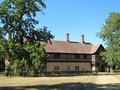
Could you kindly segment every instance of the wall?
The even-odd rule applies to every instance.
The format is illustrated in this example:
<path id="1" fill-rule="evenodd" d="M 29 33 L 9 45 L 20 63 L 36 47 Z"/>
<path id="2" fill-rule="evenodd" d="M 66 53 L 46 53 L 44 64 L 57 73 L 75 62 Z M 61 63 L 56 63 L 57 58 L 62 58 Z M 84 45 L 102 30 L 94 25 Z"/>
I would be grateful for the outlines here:
<path id="1" fill-rule="evenodd" d="M 96 53 L 91 56 L 92 60 L 91 59 L 92 63 L 92 69 L 93 71 L 97 71 L 101 72 L 106 71 L 106 66 L 104 65 L 101 66 L 102 58 L 100 56 L 100 52 L 104 51 L 104 50 L 103 46 L 100 46 L 98 50 L 97 49 Z"/>
<path id="2" fill-rule="evenodd" d="M 82 69 L 87 70 L 91 70 L 91 62 L 47 62 L 47 71 L 53 71 L 54 70 L 54 66 L 59 66 L 59 70 L 62 71 L 66 71 L 67 70 L 67 66 L 70 66 L 70 70 L 75 70 L 75 66 L 79 66 L 80 70 L 84 70 Z"/>

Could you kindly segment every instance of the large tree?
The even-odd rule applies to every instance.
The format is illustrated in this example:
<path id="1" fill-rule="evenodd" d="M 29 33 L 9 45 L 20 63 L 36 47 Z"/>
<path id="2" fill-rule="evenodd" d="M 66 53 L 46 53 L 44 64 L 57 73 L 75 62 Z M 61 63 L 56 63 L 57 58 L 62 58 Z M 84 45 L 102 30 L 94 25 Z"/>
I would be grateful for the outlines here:
<path id="1" fill-rule="evenodd" d="M 2 28 L 0 28 L 0 51 L 1 52 L 0 55 L 0 71 L 3 71 L 4 69 L 4 58 L 2 52 L 3 51 L 1 47 L 4 45 L 2 45 L 1 44 L 5 43 L 4 42 L 4 41 L 2 33 Z"/>
<path id="2" fill-rule="evenodd" d="M 105 61 L 108 65 L 108 66 L 113 67 L 113 66 L 118 69 L 119 68 L 120 70 L 120 13 L 117 13 L 114 12 L 110 13 L 108 18 L 106 19 L 106 23 L 104 24 L 102 30 L 98 33 L 100 34 L 98 34 L 101 39 L 102 37 L 102 40 L 106 42 L 107 45 L 106 50 L 105 52 L 101 53 L 101 54 L 103 57 Z"/>
<path id="3" fill-rule="evenodd" d="M 45 27 L 35 30 L 35 25 L 39 23 L 35 18 L 37 12 L 42 12 L 43 9 L 46 8 L 46 5 L 45 5 L 43 0 L 3 0 L 3 1 L 0 5 L 0 20 L 3 25 L 1 34 L 2 36 L 2 40 L 5 42 L 0 43 L 0 46 L 1 52 L 3 55 L 5 59 L 7 73 L 9 71 L 11 72 L 7 74 L 13 73 L 11 74 L 15 75 L 19 75 L 23 76 L 24 75 L 34 76 L 38 76 L 39 73 L 41 73 L 41 71 L 44 65 L 42 64 L 44 64 L 47 57 L 43 46 L 41 44 L 40 46 L 40 41 L 47 41 L 53 38 L 53 34 L 52 36 L 49 30 L 48 32 L 46 27 Z"/>

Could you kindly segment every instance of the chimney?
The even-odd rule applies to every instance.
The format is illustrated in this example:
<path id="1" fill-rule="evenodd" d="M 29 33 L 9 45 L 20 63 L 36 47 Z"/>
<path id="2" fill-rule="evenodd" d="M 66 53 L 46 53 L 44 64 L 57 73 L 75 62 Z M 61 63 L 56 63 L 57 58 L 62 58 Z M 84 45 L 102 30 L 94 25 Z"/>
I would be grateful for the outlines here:
<path id="1" fill-rule="evenodd" d="M 67 33 L 66 36 L 66 41 L 69 42 L 69 33 Z"/>
<path id="2" fill-rule="evenodd" d="M 81 35 L 81 43 L 84 44 L 84 35 Z"/>

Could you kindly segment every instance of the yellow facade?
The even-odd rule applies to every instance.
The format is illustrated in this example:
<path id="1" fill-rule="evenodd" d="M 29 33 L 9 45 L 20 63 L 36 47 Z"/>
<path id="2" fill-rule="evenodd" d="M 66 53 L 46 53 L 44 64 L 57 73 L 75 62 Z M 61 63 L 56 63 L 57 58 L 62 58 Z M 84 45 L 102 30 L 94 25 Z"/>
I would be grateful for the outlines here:
<path id="1" fill-rule="evenodd" d="M 47 71 L 54 71 L 54 67 L 57 66 L 59 66 L 59 71 L 67 71 L 67 67 L 70 67 L 70 71 L 74 71 L 75 70 L 75 66 L 79 66 L 79 70 L 91 70 L 91 63 L 89 62 L 47 62 Z"/>

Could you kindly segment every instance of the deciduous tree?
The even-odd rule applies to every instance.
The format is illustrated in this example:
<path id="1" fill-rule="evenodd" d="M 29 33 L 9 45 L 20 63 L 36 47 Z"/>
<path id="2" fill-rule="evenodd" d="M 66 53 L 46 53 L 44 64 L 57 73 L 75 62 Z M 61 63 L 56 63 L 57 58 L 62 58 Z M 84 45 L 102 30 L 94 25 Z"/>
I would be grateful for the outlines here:
<path id="1" fill-rule="evenodd" d="M 106 23 L 104 24 L 102 30 L 98 33 L 100 34 L 98 34 L 101 39 L 102 37 L 102 40 L 106 42 L 107 45 L 106 50 L 105 52 L 101 53 L 101 54 L 103 57 L 105 61 L 108 65 L 109 66 L 113 67 L 114 66 L 116 68 L 120 68 L 120 13 L 118 13 L 112 12 L 114 13 L 110 13 L 109 17 L 106 19 Z"/>
<path id="2" fill-rule="evenodd" d="M 46 60 L 47 55 L 46 57 L 45 51 L 42 45 L 36 45 L 42 41 L 47 41 L 53 38 L 53 36 L 50 32 L 49 30 L 48 32 L 46 27 L 45 27 L 35 30 L 35 25 L 39 23 L 35 18 L 37 12 L 42 12 L 43 9 L 46 8 L 46 5 L 45 5 L 43 0 L 3 0 L 3 1 L 0 5 L 0 20 L 3 26 L 2 29 L 2 35 L 4 43 L 2 41 L 0 44 L 2 50 L 0 51 L 3 53 L 5 60 L 6 62 L 7 60 L 8 66 L 6 63 L 6 69 L 8 73 L 7 74 L 13 73 L 11 74 L 21 76 L 25 75 L 32 76 L 38 76 L 38 73 L 40 73 L 44 65 L 44 60 Z"/>

